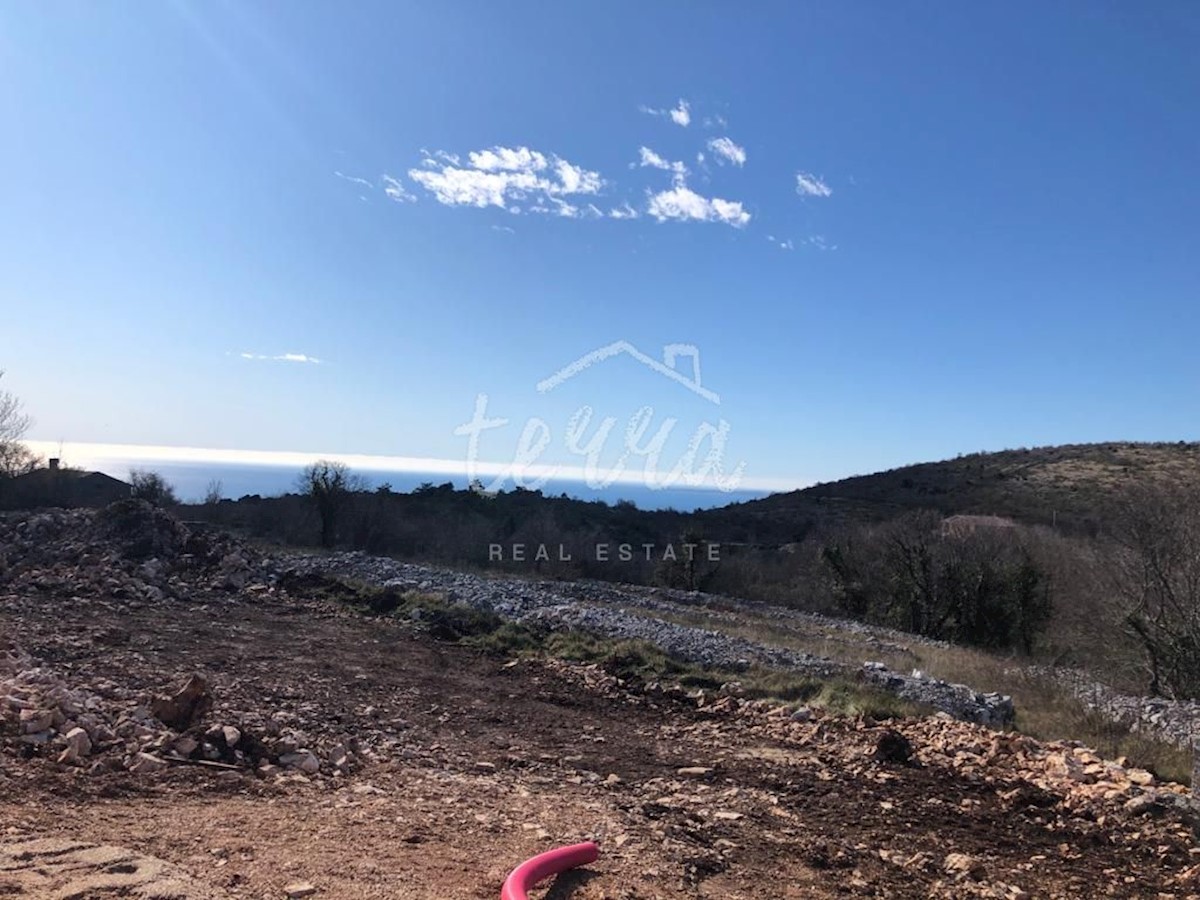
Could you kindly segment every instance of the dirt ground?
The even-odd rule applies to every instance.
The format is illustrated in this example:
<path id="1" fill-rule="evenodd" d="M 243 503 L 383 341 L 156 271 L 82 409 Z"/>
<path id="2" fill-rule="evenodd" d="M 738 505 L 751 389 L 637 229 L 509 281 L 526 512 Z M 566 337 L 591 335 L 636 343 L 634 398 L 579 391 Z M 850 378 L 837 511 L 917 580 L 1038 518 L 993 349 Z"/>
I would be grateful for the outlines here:
<path id="1" fill-rule="evenodd" d="M 285 897 L 286 887 L 309 883 L 319 898 L 495 898 L 507 872 L 526 857 L 564 843 L 596 838 L 603 848 L 599 861 L 538 893 L 557 900 L 646 900 L 650 898 L 1001 897 L 1196 896 L 1200 856 L 1189 826 L 1171 815 L 1133 815 L 1122 798 L 1081 800 L 1043 788 L 1039 772 L 1023 773 L 1013 749 L 1026 739 L 936 719 L 884 723 L 820 716 L 804 723 L 760 705 L 625 686 L 596 668 L 501 659 L 420 636 L 402 624 L 278 594 L 156 602 L 73 598 L 47 592 L 0 597 L 0 633 L 73 682 L 150 698 L 197 671 L 210 679 L 216 702 L 207 719 L 253 731 L 274 714 L 303 727 L 320 742 L 354 736 L 364 744 L 363 763 L 348 775 L 255 774 L 180 764 L 155 773 L 90 772 L 0 744 L 0 896 Z M 877 761 L 872 754 L 888 727 L 911 738 L 917 765 Z"/>

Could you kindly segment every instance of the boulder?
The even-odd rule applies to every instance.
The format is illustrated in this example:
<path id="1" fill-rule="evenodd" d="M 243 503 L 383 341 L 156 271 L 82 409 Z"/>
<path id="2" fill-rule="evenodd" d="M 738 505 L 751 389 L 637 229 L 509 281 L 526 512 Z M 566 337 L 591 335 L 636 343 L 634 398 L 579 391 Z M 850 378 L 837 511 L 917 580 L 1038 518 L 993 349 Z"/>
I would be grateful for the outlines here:
<path id="1" fill-rule="evenodd" d="M 186 730 L 202 717 L 212 706 L 212 697 L 206 680 L 198 674 L 192 674 L 171 696 L 155 698 L 151 705 L 151 711 L 158 720 L 178 731 Z"/>
<path id="2" fill-rule="evenodd" d="M 143 752 L 137 754 L 129 767 L 130 771 L 136 774 L 140 774 L 151 773 L 163 770 L 167 767 L 167 763 L 160 758 L 148 753 Z"/>
<path id="3" fill-rule="evenodd" d="M 65 738 L 67 746 L 66 751 L 70 753 L 73 760 L 85 757 L 91 753 L 93 743 L 84 728 L 76 726 L 66 733 Z"/>
<path id="4" fill-rule="evenodd" d="M 294 752 L 281 755 L 278 760 L 279 764 L 287 768 L 294 768 L 306 774 L 316 774 L 320 768 L 319 759 L 310 751 L 303 748 Z"/>
<path id="5" fill-rule="evenodd" d="M 20 722 L 22 734 L 32 734 L 47 731 L 53 727 L 55 715 L 53 710 L 47 709 L 22 709 L 20 713 Z"/>
<path id="6" fill-rule="evenodd" d="M 899 732 L 893 729 L 887 729 L 879 736 L 873 756 L 878 760 L 903 765 L 911 765 L 914 749 L 909 739 Z"/>

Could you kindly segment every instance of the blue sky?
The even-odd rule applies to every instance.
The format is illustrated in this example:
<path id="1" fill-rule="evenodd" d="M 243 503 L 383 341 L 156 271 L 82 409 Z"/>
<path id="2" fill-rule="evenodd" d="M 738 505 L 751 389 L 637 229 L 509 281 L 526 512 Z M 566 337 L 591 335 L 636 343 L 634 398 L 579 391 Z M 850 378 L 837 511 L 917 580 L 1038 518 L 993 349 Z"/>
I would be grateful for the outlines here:
<path id="1" fill-rule="evenodd" d="M 510 424 L 481 436 L 480 459 L 504 464 L 530 416 L 543 421 L 550 440 L 540 462 L 579 463 L 563 443 L 573 414 L 585 405 L 617 422 L 602 457 L 615 461 L 629 417 L 649 405 L 654 427 L 676 418 L 663 458 L 677 460 L 698 427 L 726 422 L 725 466 L 760 484 L 799 484 L 984 449 L 1101 439 L 1198 439 L 1196 305 L 1200 283 L 1200 106 L 1200 12 L 1193 3 L 787 4 L 195 3 L 0 3 L 0 179 L 0 286 L 3 386 L 24 398 L 39 440 L 464 459 L 468 442 L 454 430 L 471 418 L 478 393 Z M 626 354 L 593 366 L 546 394 L 536 384 L 581 356 L 620 340 L 659 361 L 667 344 L 693 345 L 718 405 Z"/>

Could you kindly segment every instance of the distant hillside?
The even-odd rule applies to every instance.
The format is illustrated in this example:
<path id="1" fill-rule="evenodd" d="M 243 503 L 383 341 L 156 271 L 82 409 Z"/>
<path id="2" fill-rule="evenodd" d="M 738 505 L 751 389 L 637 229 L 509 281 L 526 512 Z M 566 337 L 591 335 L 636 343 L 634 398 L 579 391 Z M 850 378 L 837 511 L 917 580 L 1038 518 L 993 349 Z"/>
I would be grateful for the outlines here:
<path id="1" fill-rule="evenodd" d="M 1200 443 L 1110 443 L 1071 445 L 972 454 L 945 461 L 911 465 L 884 472 L 850 478 L 697 514 L 714 529 L 727 533 L 732 529 L 740 539 L 760 542 L 798 540 L 814 526 L 845 522 L 881 521 L 914 509 L 934 509 L 946 514 L 1002 515 L 1026 523 L 1055 524 L 1073 530 L 1092 530 L 1101 523 L 1106 502 L 1128 485 L 1157 481 L 1181 484 L 1200 484 Z"/>
<path id="2" fill-rule="evenodd" d="M 535 573 L 544 577 L 589 578 L 652 584 L 675 578 L 662 558 L 641 550 L 704 541 L 726 545 L 719 564 L 686 574 L 683 581 L 740 596 L 789 602 L 794 596 L 817 597 L 824 590 L 819 560 L 797 547 L 810 537 L 827 538 L 830 527 L 885 521 L 915 510 L 933 510 L 945 516 L 973 516 L 956 524 L 967 532 L 1000 518 L 1020 524 L 1052 524 L 1071 535 L 1097 534 L 1104 526 L 1107 506 L 1125 487 L 1157 481 L 1200 486 L 1200 443 L 1152 444 L 1110 443 L 1013 450 L 978 454 L 857 477 L 717 509 L 686 513 L 668 510 L 640 510 L 630 503 L 589 502 L 522 489 L 488 496 L 442 484 L 400 494 L 384 487 L 347 496 L 337 514 L 334 545 L 436 564 Z M 189 507 L 185 516 L 263 539 L 307 547 L 320 540 L 320 519 L 310 498 L 293 494 L 275 498 L 251 497 Z M 595 558 L 598 545 L 638 548 L 629 558 Z M 515 545 L 529 548 L 529 559 L 515 559 Z M 539 558 L 534 552 L 544 545 L 550 558 Z M 493 560 L 494 547 L 504 551 Z"/>

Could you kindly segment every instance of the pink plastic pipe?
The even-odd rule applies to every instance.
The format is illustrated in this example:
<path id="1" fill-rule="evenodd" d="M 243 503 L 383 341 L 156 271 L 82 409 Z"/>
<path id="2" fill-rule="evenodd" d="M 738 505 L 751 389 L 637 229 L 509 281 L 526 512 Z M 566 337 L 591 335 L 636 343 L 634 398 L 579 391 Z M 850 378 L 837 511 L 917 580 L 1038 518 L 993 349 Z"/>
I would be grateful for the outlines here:
<path id="1" fill-rule="evenodd" d="M 576 867 L 593 863 L 599 856 L 599 847 L 593 842 L 585 842 L 574 845 L 558 848 L 538 855 L 527 860 L 512 871 L 504 883 L 501 894 L 501 900 L 528 900 L 526 891 L 534 885 L 552 876 Z"/>

